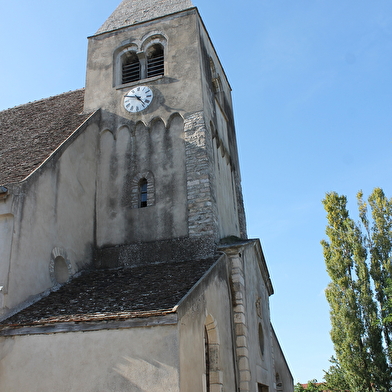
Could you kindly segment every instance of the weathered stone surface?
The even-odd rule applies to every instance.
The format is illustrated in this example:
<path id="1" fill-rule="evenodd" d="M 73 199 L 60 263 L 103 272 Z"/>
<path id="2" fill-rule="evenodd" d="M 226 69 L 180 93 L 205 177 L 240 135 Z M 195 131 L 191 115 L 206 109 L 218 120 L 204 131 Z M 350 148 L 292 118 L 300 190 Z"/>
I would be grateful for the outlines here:
<path id="1" fill-rule="evenodd" d="M 130 25 L 146 21 L 193 7 L 191 0 L 169 0 L 171 1 L 163 0 L 123 0 L 112 14 L 99 29 L 96 34 L 98 34 L 117 29 Z"/>

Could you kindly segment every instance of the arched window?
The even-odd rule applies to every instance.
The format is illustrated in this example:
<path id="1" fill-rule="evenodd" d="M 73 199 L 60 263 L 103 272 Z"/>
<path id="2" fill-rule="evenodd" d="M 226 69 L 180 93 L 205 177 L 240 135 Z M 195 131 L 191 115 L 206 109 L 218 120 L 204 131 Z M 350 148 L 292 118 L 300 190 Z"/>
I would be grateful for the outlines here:
<path id="1" fill-rule="evenodd" d="M 113 86 L 115 87 L 137 82 L 147 78 L 161 78 L 165 73 L 165 59 L 167 43 L 167 38 L 158 31 L 154 31 L 145 35 L 142 40 L 130 39 L 123 41 L 119 47 L 117 47 L 113 53 Z"/>
<path id="2" fill-rule="evenodd" d="M 164 74 L 164 50 L 162 44 L 154 44 L 148 48 L 146 55 L 147 59 L 147 78 L 162 75 Z"/>
<path id="3" fill-rule="evenodd" d="M 139 185 L 139 208 L 147 207 L 147 195 L 148 197 L 147 187 L 148 183 L 146 179 L 144 178 L 140 180 Z"/>
<path id="4" fill-rule="evenodd" d="M 140 62 L 136 53 L 131 51 L 127 51 L 122 57 L 122 84 L 123 84 L 139 80 L 141 79 L 141 69 Z"/>
<path id="5" fill-rule="evenodd" d="M 130 185 L 130 207 L 133 209 L 155 206 L 155 181 L 153 173 L 148 171 L 137 173 L 132 179 Z"/>
<path id="6" fill-rule="evenodd" d="M 205 360 L 205 391 L 223 392 L 223 374 L 220 368 L 220 348 L 219 335 L 216 321 L 211 315 L 207 315 L 204 327 Z"/>

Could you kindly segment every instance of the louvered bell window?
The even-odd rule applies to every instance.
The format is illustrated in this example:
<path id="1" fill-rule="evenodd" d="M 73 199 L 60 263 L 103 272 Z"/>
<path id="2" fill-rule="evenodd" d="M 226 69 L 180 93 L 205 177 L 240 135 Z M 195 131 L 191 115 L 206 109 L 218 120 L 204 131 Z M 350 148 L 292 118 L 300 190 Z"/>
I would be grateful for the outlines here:
<path id="1" fill-rule="evenodd" d="M 164 74 L 164 52 L 163 47 L 159 44 L 155 44 L 157 45 L 153 45 L 149 50 L 149 52 L 147 55 L 147 77 L 152 77 L 162 75 Z"/>
<path id="2" fill-rule="evenodd" d="M 123 84 L 139 80 L 141 79 L 141 69 L 139 60 L 136 54 L 134 53 L 129 53 L 123 63 L 122 68 L 122 82 Z"/>

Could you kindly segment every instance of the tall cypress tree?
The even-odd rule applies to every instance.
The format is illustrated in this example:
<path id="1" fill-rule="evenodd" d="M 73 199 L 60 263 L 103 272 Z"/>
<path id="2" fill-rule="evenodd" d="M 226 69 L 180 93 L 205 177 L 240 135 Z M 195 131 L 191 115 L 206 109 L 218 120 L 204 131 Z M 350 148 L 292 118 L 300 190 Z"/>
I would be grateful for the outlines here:
<path id="1" fill-rule="evenodd" d="M 387 281 L 392 278 L 391 262 L 392 242 L 392 200 L 386 199 L 381 189 L 377 188 L 368 199 L 372 214 L 371 221 L 368 217 L 368 209 L 361 192 L 357 194 L 360 220 L 358 224 L 351 219 L 347 207 L 347 198 L 334 192 L 328 193 L 323 201 L 324 207 L 327 212 L 328 225 L 326 230 L 329 240 L 322 243 L 327 270 L 331 280 L 326 291 L 326 296 L 330 305 L 331 335 L 339 365 L 352 392 L 369 391 L 390 391 L 392 386 L 391 370 L 388 365 L 392 361 L 388 354 L 391 343 L 391 327 L 387 320 Z"/>

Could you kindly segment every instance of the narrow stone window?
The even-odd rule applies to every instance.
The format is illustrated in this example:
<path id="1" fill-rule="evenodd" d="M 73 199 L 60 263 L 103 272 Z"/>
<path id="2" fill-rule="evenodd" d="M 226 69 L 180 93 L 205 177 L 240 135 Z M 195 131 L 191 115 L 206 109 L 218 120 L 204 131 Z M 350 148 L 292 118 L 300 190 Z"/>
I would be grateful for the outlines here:
<path id="1" fill-rule="evenodd" d="M 139 185 L 139 208 L 147 207 L 147 199 L 148 195 L 147 188 L 148 183 L 146 179 L 144 178 L 140 180 Z"/>
<path id="2" fill-rule="evenodd" d="M 259 345 L 262 357 L 264 356 L 265 344 L 264 334 L 263 329 L 261 323 L 259 323 L 258 333 L 259 337 Z"/>
<path id="3" fill-rule="evenodd" d="M 207 328 L 205 328 L 204 338 L 205 348 L 205 375 L 206 389 L 205 387 L 206 392 L 210 392 L 210 363 L 209 344 Z"/>
<path id="4" fill-rule="evenodd" d="M 223 374 L 220 368 L 220 350 L 219 335 L 216 321 L 214 319 L 211 315 L 208 315 L 206 319 L 204 331 L 205 357 L 205 391 L 210 392 L 223 392 Z"/>
<path id="5" fill-rule="evenodd" d="M 122 82 L 123 84 L 139 80 L 141 79 L 141 68 L 139 59 L 135 52 L 128 51 L 124 54 L 122 60 Z"/>
<path id="6" fill-rule="evenodd" d="M 155 205 L 155 180 L 153 174 L 149 170 L 144 172 L 136 173 L 136 175 L 132 178 L 130 186 L 131 190 L 130 196 L 131 208 L 136 209 L 146 207 L 150 207 Z"/>
<path id="7" fill-rule="evenodd" d="M 162 75 L 164 74 L 164 50 L 162 44 L 155 44 L 148 48 L 146 55 L 147 59 L 147 78 Z"/>

